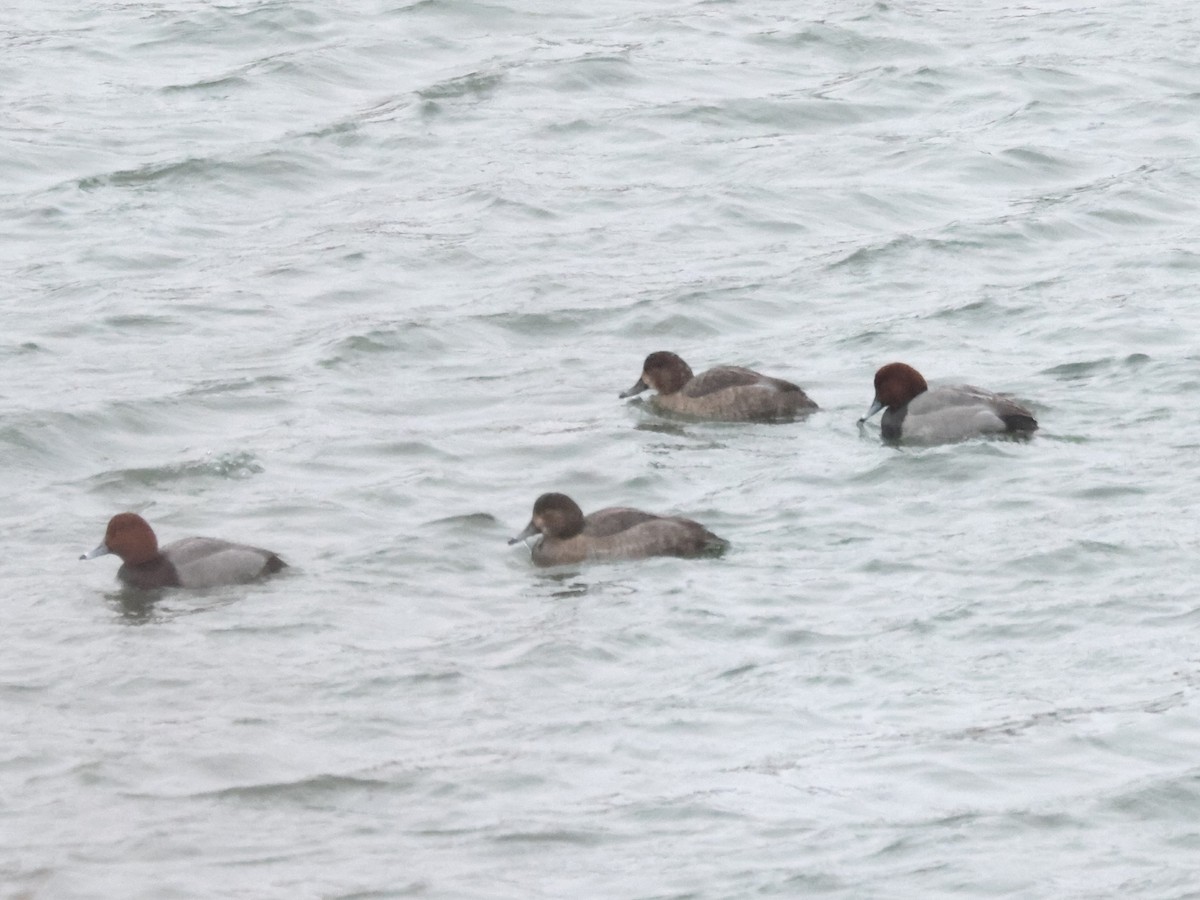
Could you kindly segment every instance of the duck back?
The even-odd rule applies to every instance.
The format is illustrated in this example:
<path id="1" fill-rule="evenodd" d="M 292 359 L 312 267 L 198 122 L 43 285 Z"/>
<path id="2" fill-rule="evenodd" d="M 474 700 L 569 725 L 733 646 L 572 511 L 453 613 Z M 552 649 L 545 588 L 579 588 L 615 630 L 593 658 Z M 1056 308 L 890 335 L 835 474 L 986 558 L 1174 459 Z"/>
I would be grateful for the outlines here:
<path id="1" fill-rule="evenodd" d="M 758 421 L 793 418 L 815 410 L 817 406 L 797 385 L 784 380 L 764 375 L 748 368 L 733 366 L 721 366 L 706 371 L 694 377 L 677 393 L 656 396 L 653 401 L 661 408 L 678 414 L 723 421 Z"/>
<path id="2" fill-rule="evenodd" d="M 533 549 L 533 561 L 540 565 L 575 564 L 586 560 L 601 561 L 630 560 L 659 556 L 692 557 L 719 553 L 728 546 L 726 542 L 694 521 L 679 517 L 664 517 L 625 507 L 613 507 L 600 510 L 587 516 L 582 533 L 568 538 L 544 538 Z"/>
<path id="3" fill-rule="evenodd" d="M 1010 434 L 1028 435 L 1038 428 L 1036 420 L 1028 409 L 1007 397 L 969 385 L 936 386 L 920 394 L 903 407 L 887 409 L 881 422 L 884 439 L 926 444 L 955 442 L 983 435 Z"/>
<path id="4" fill-rule="evenodd" d="M 213 538 L 189 537 L 174 542 L 163 548 L 162 555 L 174 569 L 180 586 L 197 588 L 244 582 L 281 570 L 286 565 L 277 555 L 264 549 Z"/>

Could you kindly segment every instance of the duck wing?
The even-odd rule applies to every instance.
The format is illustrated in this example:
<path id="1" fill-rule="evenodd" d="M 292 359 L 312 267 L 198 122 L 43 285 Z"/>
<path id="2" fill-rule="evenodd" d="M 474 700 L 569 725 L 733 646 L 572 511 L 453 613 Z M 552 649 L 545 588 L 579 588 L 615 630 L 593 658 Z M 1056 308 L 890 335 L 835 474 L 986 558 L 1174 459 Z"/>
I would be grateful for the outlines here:
<path id="1" fill-rule="evenodd" d="M 1029 409 L 1009 397 L 970 385 L 950 385 L 932 388 L 913 399 L 907 406 L 904 429 L 906 434 L 916 428 L 918 418 L 931 423 L 937 420 L 944 420 L 943 426 L 955 424 L 976 432 L 1031 432 L 1039 428 L 1036 420 Z"/>
<path id="2" fill-rule="evenodd" d="M 685 396 L 696 398 L 732 388 L 754 386 L 773 386 L 777 389 L 799 390 L 798 387 L 782 380 L 771 378 L 748 368 L 733 366 L 722 366 L 713 368 L 693 377 L 683 388 L 682 392 Z"/>
<path id="3" fill-rule="evenodd" d="M 585 517 L 583 534 L 596 538 L 609 537 L 628 530 L 640 524 L 662 518 L 653 514 L 631 508 L 619 507 L 603 508 Z"/>
<path id="4" fill-rule="evenodd" d="M 639 559 L 658 556 L 688 557 L 719 554 L 728 546 L 727 542 L 710 532 L 697 522 L 680 517 L 659 516 L 627 508 L 604 509 L 590 517 L 580 538 L 587 542 L 586 557 L 595 560 Z M 593 526 L 591 519 L 598 516 L 599 522 Z"/>
<path id="5" fill-rule="evenodd" d="M 267 573 L 278 571 L 286 565 L 275 553 L 264 549 L 213 538 L 191 537 L 175 541 L 163 548 L 162 554 L 177 571 L 179 582 L 186 587 L 202 587 L 246 581 Z"/>

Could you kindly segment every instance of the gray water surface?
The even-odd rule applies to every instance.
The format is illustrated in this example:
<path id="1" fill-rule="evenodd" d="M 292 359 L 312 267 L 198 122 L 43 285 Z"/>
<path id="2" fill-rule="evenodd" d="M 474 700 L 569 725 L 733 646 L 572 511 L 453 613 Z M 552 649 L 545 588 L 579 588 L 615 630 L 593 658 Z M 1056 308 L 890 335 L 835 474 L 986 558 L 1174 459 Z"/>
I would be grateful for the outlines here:
<path id="1" fill-rule="evenodd" d="M 721 2 L 197 2 L 19 5 L 0 15 L 1 142 L 0 481 L 6 596 L 0 674 L 0 886 L 18 898 L 1111 897 L 1196 897 L 1200 802 L 1195 541 L 1200 238 L 1200 23 L 1192 3 L 1008 4 Z M 567 491 L 587 510 L 618 504 L 694 517 L 733 543 L 726 556 L 537 571 L 524 548 L 505 546 L 545 490 Z M 1043 424 L 1034 440 L 895 450 L 854 424 L 870 404 L 874 368 L 899 358 L 934 380 L 968 381 L 1022 398 Z M 123 509 L 141 511 L 165 541 L 200 533 L 269 546 L 292 564 L 283 576 L 252 586 L 145 596 L 120 590 L 112 558 L 77 562 Z M 799 382 L 823 409 L 800 424 L 735 426 L 669 421 L 618 397 L 657 349 L 676 350 L 698 369 L 734 362 Z"/>

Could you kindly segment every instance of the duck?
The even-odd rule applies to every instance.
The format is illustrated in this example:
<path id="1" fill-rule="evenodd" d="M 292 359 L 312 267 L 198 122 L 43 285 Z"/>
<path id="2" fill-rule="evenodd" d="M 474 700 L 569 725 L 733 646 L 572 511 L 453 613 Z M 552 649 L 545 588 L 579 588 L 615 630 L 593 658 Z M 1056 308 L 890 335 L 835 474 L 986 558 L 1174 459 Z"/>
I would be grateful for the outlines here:
<path id="1" fill-rule="evenodd" d="M 576 502 L 562 492 L 542 493 L 534 503 L 532 517 L 526 528 L 507 543 L 511 545 L 537 535 L 542 537 L 531 549 L 533 562 L 540 566 L 572 565 L 587 561 L 634 560 L 657 556 L 690 557 L 720 555 L 728 546 L 728 542 L 714 534 L 698 523 L 683 517 L 661 516 L 628 507 L 611 507 L 602 509 L 585 516 Z"/>
<path id="2" fill-rule="evenodd" d="M 874 376 L 875 397 L 867 413 L 857 422 L 860 426 L 881 409 L 885 411 L 881 421 L 883 440 L 894 443 L 935 444 L 956 442 L 976 437 L 1003 435 L 1027 437 L 1038 429 L 1038 423 L 1029 409 L 1006 396 L 969 385 L 947 385 L 930 388 L 922 375 L 912 366 L 898 361 L 880 367 Z"/>
<path id="3" fill-rule="evenodd" d="M 110 554 L 118 555 L 123 562 L 116 576 L 126 585 L 147 590 L 171 587 L 203 588 L 247 582 L 285 568 L 287 564 L 274 552 L 255 547 L 207 537 L 186 537 L 159 548 L 156 535 L 147 521 L 135 512 L 121 512 L 109 520 L 103 541 L 93 550 L 80 556 L 83 561 Z"/>
<path id="4" fill-rule="evenodd" d="M 648 355 L 643 364 L 641 376 L 631 388 L 618 395 L 622 400 L 652 389 L 657 392 L 651 403 L 661 411 L 705 420 L 730 422 L 795 420 L 819 408 L 796 384 L 740 366 L 717 366 L 697 375 L 679 355 L 668 351 L 657 351 Z"/>

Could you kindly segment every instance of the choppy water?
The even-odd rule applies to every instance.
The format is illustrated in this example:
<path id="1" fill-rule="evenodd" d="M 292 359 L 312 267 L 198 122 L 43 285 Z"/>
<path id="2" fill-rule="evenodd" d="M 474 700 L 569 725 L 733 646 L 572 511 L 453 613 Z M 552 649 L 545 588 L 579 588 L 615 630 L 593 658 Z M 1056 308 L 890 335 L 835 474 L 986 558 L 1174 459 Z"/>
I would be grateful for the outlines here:
<path id="1" fill-rule="evenodd" d="M 1002 4 L 724 2 L 504 3 L 173 2 L 147 4 L 19 4 L 1 14 L 3 299 L 0 315 L 0 572 L 6 595 L 0 675 L 0 879 L 7 897 L 59 898 L 1195 896 L 1200 827 L 1195 489 L 1200 163 L 1199 21 L 1192 3 Z M 503 540 L 523 527 L 538 492 L 568 491 L 587 509 L 619 503 L 696 517 L 734 544 L 727 556 L 542 572 Z M 896 451 L 857 431 L 876 365 L 895 359 L 1027 399 L 1043 425 L 1034 441 Z M 196 532 L 266 544 L 294 564 L 285 577 L 249 587 L 144 599 L 117 589 L 112 559 L 77 563 L 120 509 L 141 509 L 165 541 Z M 616 398 L 654 349 L 674 349 L 698 367 L 739 362 L 800 382 L 824 410 L 798 425 L 732 427 L 668 423 Z"/>

